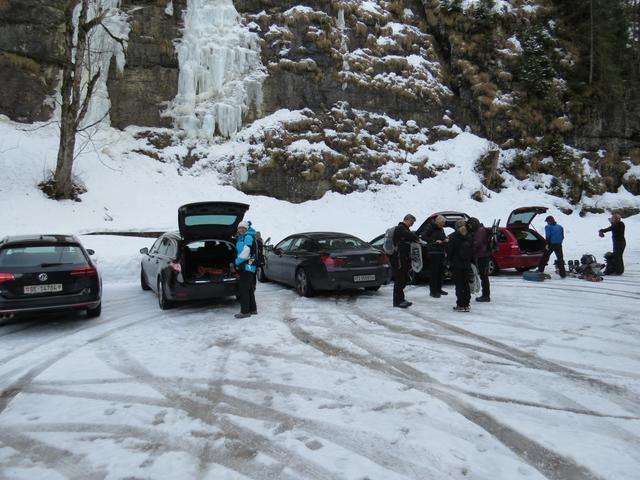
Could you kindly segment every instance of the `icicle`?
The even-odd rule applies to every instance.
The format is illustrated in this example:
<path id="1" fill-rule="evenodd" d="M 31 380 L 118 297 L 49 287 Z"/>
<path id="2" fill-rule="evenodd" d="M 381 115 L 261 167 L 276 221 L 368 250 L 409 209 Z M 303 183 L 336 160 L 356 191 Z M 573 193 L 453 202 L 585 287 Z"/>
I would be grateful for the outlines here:
<path id="1" fill-rule="evenodd" d="M 180 67 L 178 94 L 165 114 L 173 117 L 177 125 L 186 131 L 188 137 L 211 139 L 216 132 L 224 136 L 231 136 L 241 128 L 243 115 L 253 106 L 258 111 L 262 100 L 262 83 L 267 73 L 261 62 L 258 37 L 239 22 L 241 18 L 231 0 L 188 0 L 184 21 L 185 25 L 182 39 L 176 45 Z"/>
<path id="2" fill-rule="evenodd" d="M 90 32 L 88 40 L 88 53 L 84 61 L 87 68 L 83 80 L 85 87 L 89 79 L 100 69 L 101 75 L 95 86 L 86 116 L 83 122 L 83 126 L 92 125 L 103 120 L 108 124 L 108 113 L 110 109 L 110 103 L 107 86 L 107 81 L 111 60 L 115 57 L 116 66 L 119 71 L 123 71 L 126 60 L 123 47 L 126 48 L 130 28 L 127 15 L 119 9 L 120 0 L 92 0 L 89 5 L 88 20 L 92 19 L 106 11 L 103 23 L 115 37 L 123 40 L 123 46 L 115 40 L 101 27 L 96 27 Z M 80 3 L 74 13 L 76 28 L 80 12 Z"/>
<path id="3" fill-rule="evenodd" d="M 337 23 L 337 27 L 341 34 L 341 43 L 340 52 L 343 57 L 343 71 L 349 71 L 350 67 L 346 55 L 348 52 L 348 38 L 345 33 L 346 25 L 344 13 L 344 9 L 340 8 L 338 12 Z M 346 90 L 347 86 L 347 82 L 343 82 L 342 86 L 342 90 Z"/>

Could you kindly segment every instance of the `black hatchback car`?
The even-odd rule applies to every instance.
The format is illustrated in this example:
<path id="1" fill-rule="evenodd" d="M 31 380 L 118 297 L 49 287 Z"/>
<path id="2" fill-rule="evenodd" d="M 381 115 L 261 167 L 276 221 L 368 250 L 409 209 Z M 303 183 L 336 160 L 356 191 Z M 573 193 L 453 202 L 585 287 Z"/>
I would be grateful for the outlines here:
<path id="1" fill-rule="evenodd" d="M 85 249 L 77 238 L 71 235 L 49 235 L 11 236 L 0 240 L 0 320 L 20 315 L 65 310 L 85 310 L 88 317 L 98 317 L 101 312 L 101 280 L 96 266 L 90 257 L 93 251 Z"/>
<path id="2" fill-rule="evenodd" d="M 236 252 L 233 240 L 239 224 L 250 205 L 230 202 L 201 202 L 181 206 L 178 211 L 179 232 L 166 232 L 160 236 L 150 248 L 144 248 L 139 251 L 144 255 L 141 263 L 140 282 L 143 290 L 153 290 L 157 295 L 160 308 L 167 309 L 180 301 L 199 300 L 237 296 L 239 275 L 234 266 Z"/>
<path id="3" fill-rule="evenodd" d="M 274 247 L 270 246 L 265 247 L 265 257 L 260 276 L 260 280 L 271 280 L 293 286 L 301 296 L 310 296 L 317 290 L 333 290 L 362 288 L 373 291 L 377 290 L 389 281 L 389 260 L 387 256 L 358 238 L 347 234 L 326 232 L 314 232 L 297 234 L 287 237 Z"/>

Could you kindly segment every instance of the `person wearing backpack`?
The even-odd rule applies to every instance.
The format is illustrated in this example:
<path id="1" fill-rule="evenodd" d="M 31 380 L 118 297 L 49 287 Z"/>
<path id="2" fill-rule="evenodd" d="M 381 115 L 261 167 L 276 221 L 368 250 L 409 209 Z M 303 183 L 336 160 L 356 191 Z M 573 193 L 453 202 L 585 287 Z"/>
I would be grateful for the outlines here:
<path id="1" fill-rule="evenodd" d="M 443 295 L 448 295 L 448 293 L 442 289 L 444 269 L 444 264 L 446 253 L 446 245 L 448 241 L 447 237 L 444 231 L 444 227 L 446 224 L 446 219 L 439 215 L 434 221 L 429 223 L 421 235 L 422 240 L 426 241 L 427 245 L 429 276 L 430 297 L 439 298 Z"/>
<path id="2" fill-rule="evenodd" d="M 491 230 L 487 229 L 477 218 L 473 217 L 469 219 L 468 223 L 473 239 L 473 244 L 474 262 L 477 268 L 481 284 L 481 296 L 476 298 L 476 302 L 490 302 L 489 261 L 489 247 L 491 235 Z"/>
<path id="3" fill-rule="evenodd" d="M 566 278 L 566 272 L 564 262 L 562 245 L 564 238 L 564 232 L 563 227 L 556 222 L 553 216 L 548 216 L 544 219 L 547 224 L 545 227 L 545 232 L 546 242 L 545 251 L 539 263 L 537 271 L 543 273 L 550 257 L 551 253 L 555 253 L 558 265 L 559 274 L 561 278 Z"/>
<path id="4" fill-rule="evenodd" d="M 626 247 L 625 230 L 625 225 L 618 213 L 613 213 L 609 220 L 611 225 L 607 228 L 599 230 L 599 236 L 604 237 L 606 232 L 611 232 L 612 234 L 613 250 L 611 258 L 611 265 L 609 268 L 609 261 L 607 264 L 606 275 L 616 274 L 621 276 L 624 272 L 623 254 Z"/>
<path id="5" fill-rule="evenodd" d="M 255 298 L 255 279 L 256 269 L 255 238 L 256 232 L 251 226 L 250 222 L 243 221 L 238 224 L 237 230 L 238 236 L 236 243 L 236 255 L 235 264 L 240 273 L 239 284 L 239 297 L 241 309 L 240 313 L 234 315 L 235 318 L 245 318 L 258 313 Z M 252 255 L 252 248 L 254 253 Z"/>
<path id="6" fill-rule="evenodd" d="M 407 214 L 402 221 L 393 230 L 389 229 L 385 234 L 385 243 L 387 247 L 383 247 L 387 253 L 388 245 L 387 237 L 391 237 L 393 248 L 391 255 L 391 264 L 393 271 L 394 278 L 393 299 L 393 307 L 406 308 L 412 305 L 412 302 L 405 301 L 404 290 L 408 282 L 409 271 L 411 263 L 410 256 L 410 242 L 420 242 L 419 237 L 414 233 L 410 231 L 410 227 L 415 223 L 416 219 L 413 215 Z"/>

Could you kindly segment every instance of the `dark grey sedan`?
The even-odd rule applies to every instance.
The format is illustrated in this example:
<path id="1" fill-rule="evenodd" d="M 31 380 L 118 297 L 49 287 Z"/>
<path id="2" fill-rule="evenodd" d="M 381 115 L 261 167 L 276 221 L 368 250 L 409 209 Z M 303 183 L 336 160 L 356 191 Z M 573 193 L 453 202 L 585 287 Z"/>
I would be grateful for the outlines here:
<path id="1" fill-rule="evenodd" d="M 386 255 L 358 238 L 347 234 L 331 232 L 313 232 L 290 235 L 275 246 L 265 246 L 265 261 L 257 276 L 262 281 L 271 280 L 295 287 L 298 293 L 303 296 L 311 296 L 317 290 L 336 290 L 362 288 L 373 291 L 389 281 L 389 260 Z"/>

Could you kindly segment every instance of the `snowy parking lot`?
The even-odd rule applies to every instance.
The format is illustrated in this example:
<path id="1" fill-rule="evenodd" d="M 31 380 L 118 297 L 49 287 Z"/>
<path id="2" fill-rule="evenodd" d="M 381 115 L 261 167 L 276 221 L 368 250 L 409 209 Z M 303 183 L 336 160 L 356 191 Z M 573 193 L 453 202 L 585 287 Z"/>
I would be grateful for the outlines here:
<path id="1" fill-rule="evenodd" d="M 1 324 L 0 334 L 0 478 L 17 479 L 310 479 L 595 479 L 636 480 L 640 466 L 640 272 L 634 250 L 626 275 L 595 283 L 572 278 L 541 283 L 524 282 L 514 271 L 492 278 L 492 304 L 474 304 L 470 313 L 453 313 L 454 296 L 431 299 L 425 286 L 409 286 L 406 296 L 415 303 L 408 310 L 391 309 L 391 285 L 375 293 L 338 293 L 302 299 L 292 290 L 275 284 L 260 284 L 257 293 L 259 315 L 240 320 L 232 318 L 238 308 L 235 301 L 187 305 L 161 312 L 154 296 L 133 283 L 105 281 L 102 317 L 90 320 L 68 315 Z"/>

